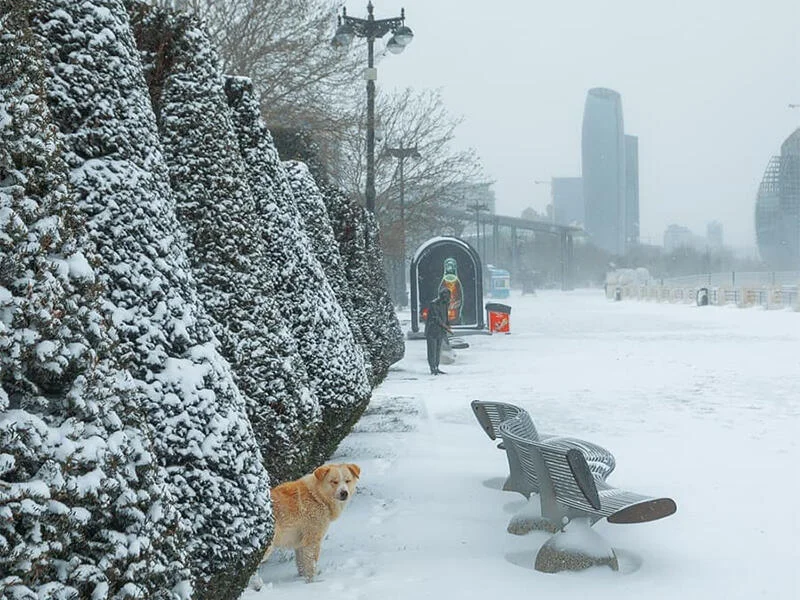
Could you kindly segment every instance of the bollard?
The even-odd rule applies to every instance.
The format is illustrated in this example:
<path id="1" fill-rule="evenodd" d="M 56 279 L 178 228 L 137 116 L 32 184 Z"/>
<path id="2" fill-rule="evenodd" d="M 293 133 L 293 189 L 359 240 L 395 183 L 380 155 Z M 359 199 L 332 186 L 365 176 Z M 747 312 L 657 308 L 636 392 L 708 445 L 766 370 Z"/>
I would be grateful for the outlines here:
<path id="1" fill-rule="evenodd" d="M 709 289 L 704 287 L 697 290 L 696 299 L 697 306 L 707 306 L 709 303 Z"/>

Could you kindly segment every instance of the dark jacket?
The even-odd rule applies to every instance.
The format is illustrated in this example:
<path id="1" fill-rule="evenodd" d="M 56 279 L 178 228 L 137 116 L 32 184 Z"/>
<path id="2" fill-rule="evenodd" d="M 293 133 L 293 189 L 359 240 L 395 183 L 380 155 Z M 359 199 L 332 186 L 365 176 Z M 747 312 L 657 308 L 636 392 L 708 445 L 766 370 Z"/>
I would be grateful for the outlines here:
<path id="1" fill-rule="evenodd" d="M 449 325 L 448 316 L 448 308 L 449 302 L 441 297 L 438 297 L 430 303 L 427 319 L 425 325 L 425 338 L 443 338 L 447 336 L 447 326 Z"/>

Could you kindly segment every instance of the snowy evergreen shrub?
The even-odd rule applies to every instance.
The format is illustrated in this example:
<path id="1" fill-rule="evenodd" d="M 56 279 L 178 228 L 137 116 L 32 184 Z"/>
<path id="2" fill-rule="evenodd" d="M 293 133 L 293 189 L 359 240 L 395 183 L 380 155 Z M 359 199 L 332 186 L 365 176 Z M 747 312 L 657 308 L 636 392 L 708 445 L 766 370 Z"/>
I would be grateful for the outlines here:
<path id="1" fill-rule="evenodd" d="M 271 270 L 277 301 L 294 334 L 322 411 L 322 424 L 315 446 L 315 464 L 324 462 L 348 433 L 369 402 L 371 391 L 362 352 L 358 348 L 345 316 L 319 262 L 314 255 L 285 171 L 266 125 L 260 117 L 259 105 L 248 79 L 228 78 L 226 89 L 240 148 L 245 161 L 247 178 L 264 220 L 264 246 Z"/>
<path id="2" fill-rule="evenodd" d="M 329 216 L 339 247 L 355 313 L 361 322 L 361 330 L 364 335 L 373 375 L 373 385 L 377 385 L 385 378 L 390 366 L 403 358 L 405 350 L 403 334 L 388 292 L 388 285 L 383 265 L 379 228 L 374 216 L 363 207 L 348 199 L 342 192 L 327 184 L 322 190 Z"/>
<path id="3" fill-rule="evenodd" d="M 181 548 L 190 567 L 195 598 L 237 598 L 258 562 L 272 532 L 268 478 L 245 411 L 245 404 L 228 365 L 219 353 L 209 317 L 200 304 L 184 248 L 185 240 L 179 229 L 169 183 L 141 65 L 122 0 L 37 0 L 35 29 L 46 49 L 48 106 L 59 131 L 79 214 L 85 218 L 89 241 L 100 257 L 93 274 L 103 289 L 102 312 L 118 332 L 111 354 L 134 377 L 135 392 L 152 427 L 155 454 L 166 471 L 166 495 L 181 517 Z M 188 596 L 188 585 L 176 590 Z"/>
<path id="4" fill-rule="evenodd" d="M 364 356 L 365 364 L 372 381 L 373 374 L 368 353 L 367 338 L 362 330 L 362 322 L 355 313 L 345 272 L 338 246 L 322 195 L 307 165 L 298 161 L 284 161 L 283 165 L 286 170 L 290 185 L 315 256 L 323 267 L 327 278 L 347 318 L 352 332 Z"/>
<path id="5" fill-rule="evenodd" d="M 182 575 L 170 529 L 175 528 L 177 515 L 163 497 L 164 470 L 154 461 L 149 427 L 127 377 L 108 360 L 112 335 L 99 312 L 99 291 L 82 227 L 70 195 L 59 140 L 46 105 L 42 52 L 27 22 L 35 7 L 33 0 L 0 0 L 0 596 L 18 598 L 81 598 L 176 597 L 171 591 Z"/>
<path id="6" fill-rule="evenodd" d="M 139 45 L 145 54 L 148 74 L 179 219 L 188 235 L 187 251 L 198 285 L 198 294 L 213 318 L 224 356 L 232 366 L 237 383 L 247 398 L 248 413 L 273 484 L 302 476 L 312 460 L 310 456 L 320 420 L 319 404 L 311 391 L 305 365 L 277 304 L 272 273 L 265 246 L 281 244 L 280 239 L 268 235 L 247 180 L 244 164 L 232 126 L 215 52 L 207 37 L 189 17 L 145 10 L 136 16 L 135 31 Z"/>

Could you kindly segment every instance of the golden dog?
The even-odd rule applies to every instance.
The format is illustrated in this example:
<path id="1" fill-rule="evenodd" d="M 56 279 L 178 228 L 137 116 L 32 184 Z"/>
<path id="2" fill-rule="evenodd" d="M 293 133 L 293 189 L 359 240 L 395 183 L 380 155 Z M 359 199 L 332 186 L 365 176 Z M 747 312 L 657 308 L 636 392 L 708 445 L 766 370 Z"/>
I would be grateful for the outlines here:
<path id="1" fill-rule="evenodd" d="M 297 480 L 280 484 L 271 490 L 271 494 L 275 523 L 274 537 L 261 562 L 266 561 L 276 547 L 294 549 L 298 574 L 310 582 L 314 578 L 322 540 L 331 522 L 338 518 L 355 492 L 356 483 L 360 475 L 360 467 L 354 464 L 327 464 L 317 468 L 314 472 Z M 260 577 L 256 572 L 256 588 L 260 587 Z"/>

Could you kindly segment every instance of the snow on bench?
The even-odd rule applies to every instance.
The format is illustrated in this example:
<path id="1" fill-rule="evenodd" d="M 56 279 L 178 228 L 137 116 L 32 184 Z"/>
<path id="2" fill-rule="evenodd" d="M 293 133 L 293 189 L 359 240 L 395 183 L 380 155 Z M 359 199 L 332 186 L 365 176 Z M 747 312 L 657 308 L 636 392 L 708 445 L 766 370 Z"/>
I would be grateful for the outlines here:
<path id="1" fill-rule="evenodd" d="M 555 446 L 568 449 L 579 449 L 587 458 L 590 470 L 601 480 L 605 480 L 615 467 L 615 457 L 605 448 L 577 438 L 539 434 L 529 413 L 520 407 L 509 403 L 481 401 L 475 400 L 470 404 L 479 423 L 491 440 L 496 440 L 499 436 L 499 427 L 501 423 L 515 419 L 516 434 L 535 441 L 542 441 Z M 510 473 L 503 486 L 503 491 L 515 491 L 529 498 L 532 493 L 539 493 L 539 484 L 535 471 L 524 472 L 515 449 L 502 442 L 497 447 L 506 451 Z"/>
<path id="2" fill-rule="evenodd" d="M 527 425 L 521 413 L 499 425 L 498 430 L 507 450 L 511 449 L 528 482 L 538 484 L 541 518 L 566 534 L 565 528 L 573 523 L 583 530 L 582 537 L 587 540 L 592 536 L 594 548 L 603 547 L 601 537 L 588 529 L 602 517 L 613 523 L 627 524 L 654 521 L 674 514 L 677 510 L 676 503 L 670 498 L 657 498 L 615 488 L 606 483 L 604 478 L 593 472 L 581 449 L 560 444 L 552 444 L 547 440 L 534 440 L 526 434 Z M 537 553 L 536 568 L 541 571 L 552 572 L 566 569 L 577 570 L 596 564 L 607 564 L 616 570 L 618 566 L 616 557 L 612 549 L 592 553 L 584 549 L 567 548 L 557 533 Z M 568 534 L 575 536 L 575 528 Z"/>

